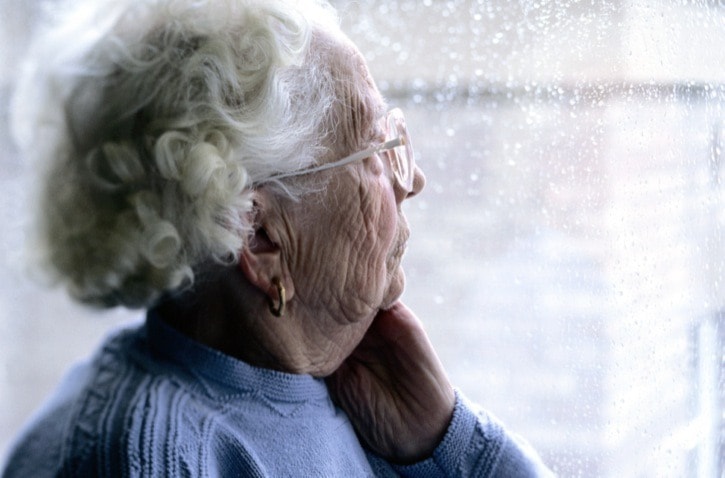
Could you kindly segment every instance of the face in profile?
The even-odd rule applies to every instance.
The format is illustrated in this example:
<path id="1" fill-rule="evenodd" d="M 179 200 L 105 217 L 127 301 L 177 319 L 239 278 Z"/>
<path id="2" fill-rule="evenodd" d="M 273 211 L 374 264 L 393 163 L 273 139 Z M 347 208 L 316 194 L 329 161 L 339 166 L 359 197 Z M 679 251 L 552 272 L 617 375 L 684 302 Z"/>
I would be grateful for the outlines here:
<path id="1" fill-rule="evenodd" d="M 409 229 L 401 208 L 404 200 L 417 194 L 424 186 L 424 176 L 416 166 L 413 170 L 412 190 L 408 191 L 396 182 L 387 153 L 381 152 L 354 163 L 320 173 L 329 175 L 328 187 L 324 192 L 306 198 L 293 207 L 295 213 L 290 215 L 295 238 L 291 261 L 297 300 L 312 310 L 321 309 L 350 321 L 370 320 L 380 308 L 387 308 L 399 298 L 404 288 L 404 276 L 401 263 L 409 235 Z M 385 120 L 387 108 L 358 50 L 348 42 L 338 49 L 337 55 L 347 55 L 355 61 L 338 62 L 349 71 L 340 71 L 359 82 L 358 90 L 363 100 L 350 123 L 360 126 L 358 148 L 365 148 L 385 141 L 389 130 Z"/>

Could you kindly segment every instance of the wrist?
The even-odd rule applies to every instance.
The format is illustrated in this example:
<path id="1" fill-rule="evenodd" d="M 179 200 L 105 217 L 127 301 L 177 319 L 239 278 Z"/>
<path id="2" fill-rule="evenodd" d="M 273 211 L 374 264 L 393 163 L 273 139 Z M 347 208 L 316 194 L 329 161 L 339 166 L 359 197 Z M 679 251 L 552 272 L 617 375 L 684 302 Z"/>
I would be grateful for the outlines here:
<path id="1" fill-rule="evenodd" d="M 456 394 L 451 387 L 444 405 L 438 411 L 433 413 L 429 410 L 422 412 L 420 416 L 426 416 L 419 423 L 419 428 L 411 439 L 397 445 L 391 455 L 385 458 L 391 462 L 400 465 L 408 465 L 426 460 L 431 457 L 443 441 L 452 423 L 456 405 Z"/>

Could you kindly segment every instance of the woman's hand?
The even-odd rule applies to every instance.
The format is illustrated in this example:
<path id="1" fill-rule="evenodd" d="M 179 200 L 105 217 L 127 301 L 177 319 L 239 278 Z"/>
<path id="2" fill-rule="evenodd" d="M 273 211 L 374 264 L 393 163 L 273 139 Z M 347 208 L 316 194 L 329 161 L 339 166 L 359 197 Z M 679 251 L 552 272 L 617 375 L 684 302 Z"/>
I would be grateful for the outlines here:
<path id="1" fill-rule="evenodd" d="M 378 313 L 369 330 L 357 348 L 328 380 L 328 386 L 334 399 L 349 416 L 362 442 L 380 456 L 397 463 L 410 463 L 427 458 L 441 441 L 451 420 L 455 401 L 455 395 L 442 366 L 418 318 L 402 302 L 397 302 L 389 309 Z"/>

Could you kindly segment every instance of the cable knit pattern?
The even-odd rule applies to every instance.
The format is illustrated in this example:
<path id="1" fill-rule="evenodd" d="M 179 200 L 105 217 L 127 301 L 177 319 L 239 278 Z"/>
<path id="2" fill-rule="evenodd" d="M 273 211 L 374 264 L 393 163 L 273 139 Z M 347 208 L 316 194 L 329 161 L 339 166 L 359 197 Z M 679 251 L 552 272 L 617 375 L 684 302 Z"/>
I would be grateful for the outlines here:
<path id="1" fill-rule="evenodd" d="M 50 402 L 24 431 L 8 459 L 3 478 L 56 476 L 191 477 L 242 476 L 261 477 L 310 476 L 321 477 L 396 476 L 419 477 L 458 476 L 545 476 L 548 472 L 536 457 L 485 413 L 476 411 L 459 393 L 450 428 L 431 459 L 406 467 L 396 466 L 363 450 L 346 415 L 332 404 L 324 381 L 305 375 L 294 375 L 254 367 L 188 339 L 150 313 L 145 325 L 121 331 L 108 339 L 92 360 L 73 371 Z"/>

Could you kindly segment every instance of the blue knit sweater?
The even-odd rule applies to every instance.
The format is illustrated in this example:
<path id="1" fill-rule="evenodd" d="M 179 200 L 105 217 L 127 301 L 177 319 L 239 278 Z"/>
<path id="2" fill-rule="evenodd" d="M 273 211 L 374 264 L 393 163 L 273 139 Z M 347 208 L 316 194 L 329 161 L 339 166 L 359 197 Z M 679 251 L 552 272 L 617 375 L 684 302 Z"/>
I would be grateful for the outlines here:
<path id="1" fill-rule="evenodd" d="M 544 476 L 549 473 L 536 456 L 484 413 L 475 411 L 458 393 L 453 419 L 445 436 L 431 458 L 411 466 L 395 466 L 363 449 L 346 415 L 331 402 L 324 381 L 305 375 L 293 375 L 254 367 L 194 342 L 149 313 L 146 324 L 111 335 L 90 362 L 74 368 L 54 396 L 19 437 L 9 457 L 2 477 L 180 476 L 321 477 L 396 476 L 426 477 L 443 476 Z"/>

